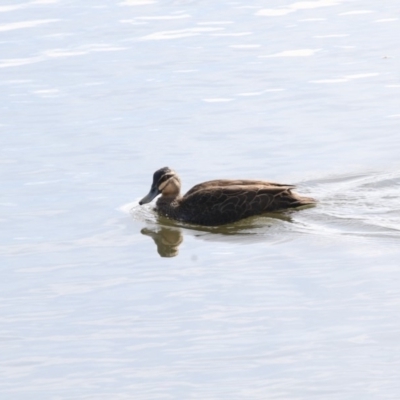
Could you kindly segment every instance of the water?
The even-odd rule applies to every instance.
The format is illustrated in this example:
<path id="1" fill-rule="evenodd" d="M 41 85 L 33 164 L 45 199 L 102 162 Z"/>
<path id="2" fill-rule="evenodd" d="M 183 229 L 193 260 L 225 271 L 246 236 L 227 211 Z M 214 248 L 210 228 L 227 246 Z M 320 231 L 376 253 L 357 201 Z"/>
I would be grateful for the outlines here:
<path id="1" fill-rule="evenodd" d="M 0 391 L 2 399 L 244 399 L 396 399 L 400 396 L 399 249 L 400 237 L 399 38 L 398 6 L 396 2 L 344 1 L 281 2 L 237 1 L 212 2 L 131 0 L 117 2 L 41 0 L 0 5 L 0 107 L 1 152 L 0 247 L 2 271 L 0 318 Z M 252 178 L 297 184 L 299 193 L 319 199 L 316 207 L 257 217 L 220 228 L 199 228 L 159 218 L 149 206 L 140 207 L 137 202 L 148 192 L 153 172 L 167 164 L 180 174 L 185 191 L 198 182 L 218 178 Z"/>

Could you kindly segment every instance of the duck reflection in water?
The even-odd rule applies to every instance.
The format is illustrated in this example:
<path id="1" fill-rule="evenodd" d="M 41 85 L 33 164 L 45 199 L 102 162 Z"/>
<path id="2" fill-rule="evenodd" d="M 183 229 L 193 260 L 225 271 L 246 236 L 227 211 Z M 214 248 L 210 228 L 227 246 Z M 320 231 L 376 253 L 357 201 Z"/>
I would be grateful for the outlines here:
<path id="1" fill-rule="evenodd" d="M 167 227 L 161 225 L 158 229 L 143 228 L 141 231 L 142 234 L 151 237 L 154 241 L 157 247 L 158 254 L 162 257 L 174 257 L 178 255 L 179 251 L 179 246 L 183 240 L 183 236 L 180 230 Z"/>
<path id="2" fill-rule="evenodd" d="M 189 235 L 197 239 L 215 242 L 233 242 L 243 244 L 251 244 L 257 242 L 265 242 L 267 236 L 270 241 L 272 237 L 270 231 L 271 227 L 280 225 L 278 221 L 289 223 L 294 222 L 289 214 L 275 213 L 268 213 L 261 216 L 257 216 L 231 224 L 215 227 L 205 227 L 192 225 L 180 224 L 175 221 L 169 219 L 161 216 L 157 216 L 157 225 L 151 225 L 141 229 L 141 233 L 152 238 L 157 247 L 158 254 L 162 257 L 174 257 L 179 255 L 179 247 L 183 241 L 184 235 Z"/>

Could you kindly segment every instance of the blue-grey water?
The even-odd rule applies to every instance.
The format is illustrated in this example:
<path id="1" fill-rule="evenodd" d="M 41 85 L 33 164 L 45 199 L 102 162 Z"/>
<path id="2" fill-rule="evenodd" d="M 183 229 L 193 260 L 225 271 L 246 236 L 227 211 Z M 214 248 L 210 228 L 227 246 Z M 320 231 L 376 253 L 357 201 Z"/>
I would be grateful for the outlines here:
<path id="1" fill-rule="evenodd" d="M 0 299 L 0 399 L 289 399 L 396 399 L 400 398 L 400 8 L 397 1 L 352 0 L 272 1 L 43 0 L 3 1 L 0 5 L 0 184 L 0 246 L 1 268 Z M 185 190 L 202 181 L 219 178 L 263 179 L 298 185 L 298 192 L 318 199 L 317 207 L 262 216 L 219 228 L 199 228 L 157 217 L 150 205 L 140 207 L 137 201 L 148 192 L 154 170 L 167 165 L 178 171 Z"/>

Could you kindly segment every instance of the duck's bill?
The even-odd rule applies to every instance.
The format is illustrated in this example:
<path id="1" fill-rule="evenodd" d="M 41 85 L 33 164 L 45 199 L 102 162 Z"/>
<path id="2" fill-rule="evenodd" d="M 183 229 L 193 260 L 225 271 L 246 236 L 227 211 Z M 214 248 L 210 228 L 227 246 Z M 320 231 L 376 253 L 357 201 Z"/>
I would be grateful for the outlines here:
<path id="1" fill-rule="evenodd" d="M 140 206 L 141 205 L 151 202 L 159 193 L 160 192 L 156 189 L 158 188 L 152 188 L 148 194 L 141 200 L 139 202 Z"/>

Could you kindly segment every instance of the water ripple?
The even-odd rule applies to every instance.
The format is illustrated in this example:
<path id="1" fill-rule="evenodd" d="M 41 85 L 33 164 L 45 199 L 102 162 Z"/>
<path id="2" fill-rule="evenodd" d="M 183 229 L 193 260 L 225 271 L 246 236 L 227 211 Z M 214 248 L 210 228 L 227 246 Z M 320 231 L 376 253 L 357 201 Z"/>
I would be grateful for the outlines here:
<path id="1" fill-rule="evenodd" d="M 327 7 L 339 5 L 340 1 L 320 0 L 318 1 L 309 1 L 297 2 L 286 6 L 282 8 L 270 9 L 262 9 L 256 12 L 256 16 L 266 16 L 270 17 L 287 15 L 288 14 L 299 10 L 312 9 L 323 7 Z"/>
<path id="2" fill-rule="evenodd" d="M 151 34 L 143 36 L 139 39 L 144 40 L 166 40 L 182 38 L 200 35 L 203 33 L 219 31 L 223 30 L 223 28 L 219 28 L 217 27 L 213 28 L 192 28 L 179 30 L 175 30 L 155 32 Z"/>
<path id="3" fill-rule="evenodd" d="M 9 31 L 13 30 L 29 28 L 36 27 L 40 25 L 52 23 L 57 22 L 60 20 L 58 19 L 48 19 L 46 20 L 39 20 L 27 21 L 17 22 L 0 25 L 0 32 Z"/>

